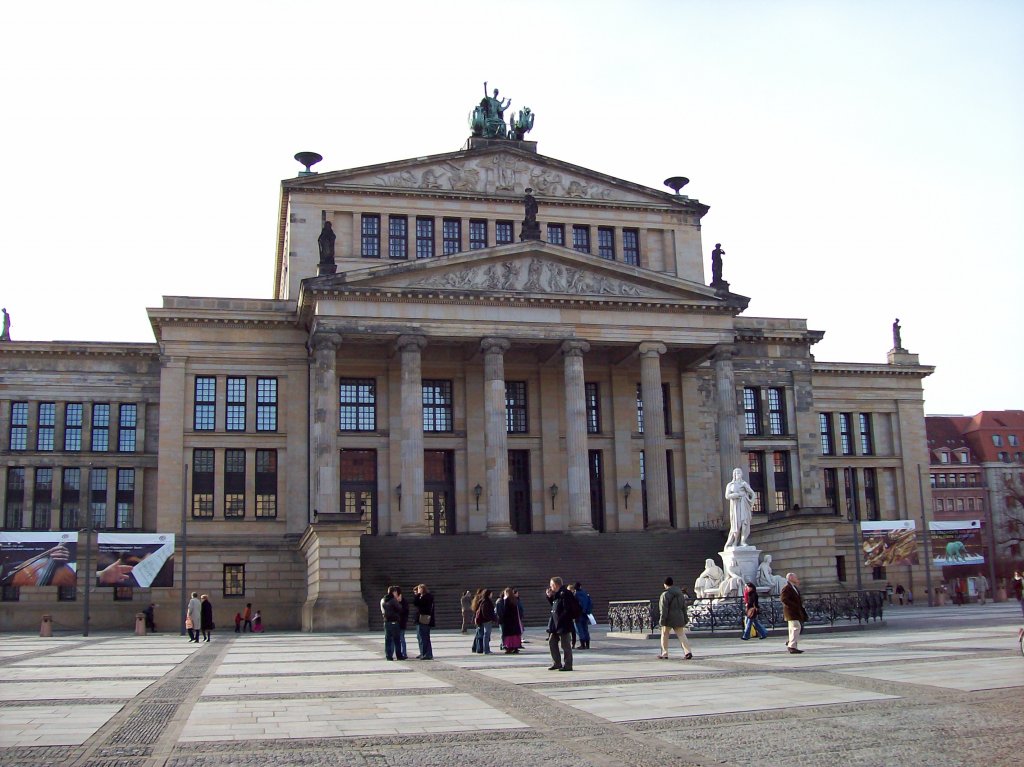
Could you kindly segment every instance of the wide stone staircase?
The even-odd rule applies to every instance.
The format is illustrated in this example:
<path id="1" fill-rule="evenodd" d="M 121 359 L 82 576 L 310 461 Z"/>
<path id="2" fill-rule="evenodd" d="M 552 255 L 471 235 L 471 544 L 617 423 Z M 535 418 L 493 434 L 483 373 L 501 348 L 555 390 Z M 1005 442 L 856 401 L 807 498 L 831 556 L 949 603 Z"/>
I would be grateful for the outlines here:
<path id="1" fill-rule="evenodd" d="M 459 596 L 467 589 L 490 588 L 497 592 L 508 585 L 519 589 L 528 626 L 546 625 L 550 608 L 543 594 L 551 576 L 560 575 L 566 583 L 580 581 L 593 599 L 595 616 L 600 623 L 606 622 L 608 602 L 658 597 L 665 577 L 671 575 L 679 586 L 685 585 L 692 596 L 693 583 L 704 568 L 705 558 L 715 558 L 725 543 L 725 532 L 702 530 L 674 530 L 662 532 L 609 533 L 588 535 L 557 533 L 505 536 L 467 535 L 419 537 L 393 536 L 363 536 L 361 545 L 362 593 L 368 607 L 370 629 L 382 629 L 379 601 L 390 585 L 400 585 L 407 598 L 411 599 L 413 586 L 424 582 L 435 596 L 438 629 L 458 628 L 461 624 Z"/>

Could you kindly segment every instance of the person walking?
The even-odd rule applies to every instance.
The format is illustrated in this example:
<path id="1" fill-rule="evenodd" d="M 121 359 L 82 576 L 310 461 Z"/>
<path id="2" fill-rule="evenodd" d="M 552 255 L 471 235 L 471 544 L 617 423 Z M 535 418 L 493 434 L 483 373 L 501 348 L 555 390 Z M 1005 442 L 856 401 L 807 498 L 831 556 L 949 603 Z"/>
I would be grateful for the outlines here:
<path id="1" fill-rule="evenodd" d="M 518 654 L 521 648 L 522 626 L 520 617 L 519 602 L 517 595 L 511 587 L 507 587 L 503 593 L 503 597 L 500 601 L 500 609 L 496 606 L 496 611 L 501 631 L 502 648 L 506 654 Z"/>
<path id="2" fill-rule="evenodd" d="M 983 606 L 986 602 L 986 596 L 989 586 L 989 582 L 983 573 L 979 572 L 975 580 L 975 583 L 978 596 L 978 603 Z"/>
<path id="3" fill-rule="evenodd" d="M 145 622 L 145 627 L 148 633 L 156 633 L 155 618 L 155 603 L 150 603 L 143 611 Z"/>
<path id="4" fill-rule="evenodd" d="M 197 592 L 192 592 L 191 596 L 186 609 L 186 626 L 189 636 L 189 641 L 199 643 L 201 620 L 201 605 Z"/>
<path id="5" fill-rule="evenodd" d="M 546 595 L 551 607 L 547 630 L 549 635 L 549 650 L 553 661 L 548 670 L 573 671 L 573 655 L 570 641 L 574 622 L 580 613 L 578 602 L 569 590 L 564 586 L 561 577 L 555 576 L 550 579 Z M 559 651 L 560 646 L 562 655 Z"/>
<path id="6" fill-rule="evenodd" d="M 783 616 L 788 626 L 788 640 L 786 645 L 789 653 L 794 654 L 799 654 L 805 651 L 798 649 L 798 642 L 802 629 L 802 625 L 807 619 L 807 614 L 803 605 L 799 579 L 795 573 L 788 573 L 786 577 L 787 585 L 781 590 L 780 599 L 783 606 Z"/>
<path id="7" fill-rule="evenodd" d="M 684 660 L 692 659 L 692 651 L 686 635 L 687 611 L 684 597 L 681 590 L 674 585 L 674 579 L 669 576 L 664 579 L 663 590 L 659 600 L 659 623 L 661 627 L 661 652 L 657 657 L 661 659 L 669 659 L 669 635 L 674 630 L 684 654 Z"/>
<path id="8" fill-rule="evenodd" d="M 247 628 L 251 633 L 253 628 L 252 621 L 252 607 L 251 603 L 247 603 L 243 612 L 242 617 L 243 619 L 242 632 L 243 634 Z"/>
<path id="9" fill-rule="evenodd" d="M 1024 578 L 1020 571 L 1015 571 L 1013 578 L 1012 585 L 1014 596 L 1018 602 L 1024 616 Z"/>
<path id="10" fill-rule="evenodd" d="M 384 623 L 385 645 L 385 656 L 388 661 L 393 661 L 400 652 L 400 630 L 401 606 L 395 598 L 394 592 L 397 587 L 393 586 L 388 589 L 387 595 L 382 600 L 381 606 Z"/>
<path id="11" fill-rule="evenodd" d="M 752 627 L 756 629 L 759 638 L 763 640 L 767 638 L 767 632 L 763 625 L 759 619 L 759 598 L 755 584 L 748 580 L 743 596 L 745 610 L 744 629 L 740 639 L 745 640 L 749 640 Z"/>
<path id="12" fill-rule="evenodd" d="M 417 610 L 416 622 L 417 626 L 417 639 L 419 650 L 418 660 L 433 660 L 430 632 L 435 625 L 434 608 L 434 597 L 429 591 L 425 584 L 420 584 L 415 587 L 412 603 Z"/>
<path id="13" fill-rule="evenodd" d="M 575 582 L 574 594 L 579 604 L 581 612 L 581 617 L 575 621 L 576 633 L 578 637 L 580 649 L 590 649 L 589 619 L 590 615 L 593 611 L 593 604 L 591 596 L 582 587 L 581 582 Z"/>
<path id="14" fill-rule="evenodd" d="M 491 634 L 494 623 L 497 619 L 493 599 L 493 591 L 486 588 L 480 596 L 474 616 L 474 621 L 477 627 L 477 635 L 479 642 L 475 641 L 475 652 L 482 654 L 491 654 L 490 644 Z"/>
<path id="15" fill-rule="evenodd" d="M 201 596 L 200 623 L 200 627 L 203 639 L 208 643 L 211 639 L 211 632 L 215 629 L 212 604 L 209 600 L 208 595 L 204 594 Z"/>
<path id="16" fill-rule="evenodd" d="M 468 625 L 472 624 L 474 614 L 474 610 L 472 606 L 473 598 L 471 590 L 467 589 L 460 598 L 460 605 L 462 622 L 461 629 L 461 633 L 466 634 Z"/>

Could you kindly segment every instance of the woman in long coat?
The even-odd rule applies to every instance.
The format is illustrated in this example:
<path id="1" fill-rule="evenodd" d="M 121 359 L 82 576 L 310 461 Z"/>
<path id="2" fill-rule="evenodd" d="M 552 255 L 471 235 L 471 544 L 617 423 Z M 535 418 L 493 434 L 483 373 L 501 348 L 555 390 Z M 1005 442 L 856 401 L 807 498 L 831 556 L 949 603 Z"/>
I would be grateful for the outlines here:
<path id="1" fill-rule="evenodd" d="M 202 635 L 206 642 L 210 641 L 212 631 L 215 627 L 213 620 L 213 612 L 212 605 L 207 595 L 203 594 L 201 597 L 200 624 Z"/>
<path id="2" fill-rule="evenodd" d="M 501 608 L 498 612 L 498 618 L 502 634 L 502 644 L 506 654 L 518 654 L 522 644 L 521 639 L 523 630 L 520 615 L 518 598 L 512 588 L 508 587 L 504 591 L 504 598 L 501 602 Z"/>
<path id="3" fill-rule="evenodd" d="M 199 642 L 199 634 L 201 622 L 201 607 L 197 592 L 193 592 L 187 605 L 186 612 L 186 628 L 188 632 L 190 642 Z"/>

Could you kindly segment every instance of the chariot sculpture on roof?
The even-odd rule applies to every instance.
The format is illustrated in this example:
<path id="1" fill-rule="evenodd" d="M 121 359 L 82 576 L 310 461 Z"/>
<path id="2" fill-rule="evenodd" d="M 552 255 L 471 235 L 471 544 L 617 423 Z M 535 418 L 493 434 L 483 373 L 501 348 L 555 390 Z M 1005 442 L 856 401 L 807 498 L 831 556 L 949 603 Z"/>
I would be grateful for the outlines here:
<path id="1" fill-rule="evenodd" d="M 488 138 L 520 140 L 533 128 L 534 114 L 529 107 L 525 107 L 516 115 L 511 116 L 506 126 L 504 112 L 511 104 L 511 99 L 502 100 L 499 96 L 499 90 L 495 88 L 492 95 L 487 94 L 487 82 L 484 81 L 484 97 L 469 116 L 469 122 L 473 136 Z"/>

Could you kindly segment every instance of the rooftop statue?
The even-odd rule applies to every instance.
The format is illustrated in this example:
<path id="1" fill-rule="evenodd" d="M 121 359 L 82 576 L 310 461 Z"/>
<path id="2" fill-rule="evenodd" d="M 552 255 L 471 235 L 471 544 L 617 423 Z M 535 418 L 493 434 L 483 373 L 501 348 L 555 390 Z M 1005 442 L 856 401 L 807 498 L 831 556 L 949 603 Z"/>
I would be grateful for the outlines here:
<path id="1" fill-rule="evenodd" d="M 0 332 L 0 341 L 11 341 L 10 330 L 11 323 L 9 314 L 5 307 L 2 310 L 3 317 L 2 322 L 2 332 Z"/>
<path id="2" fill-rule="evenodd" d="M 534 115 L 528 107 L 524 107 L 516 117 L 511 117 L 509 126 L 505 125 L 504 112 L 511 104 L 511 99 L 501 100 L 497 87 L 493 91 L 493 95 L 487 94 L 487 82 L 484 81 L 484 97 L 469 116 L 469 122 L 473 136 L 488 138 L 522 140 L 525 135 L 533 126 Z"/>
<path id="3" fill-rule="evenodd" d="M 892 325 L 893 341 L 893 348 L 898 350 L 902 349 L 901 328 L 899 318 L 896 318 Z"/>

